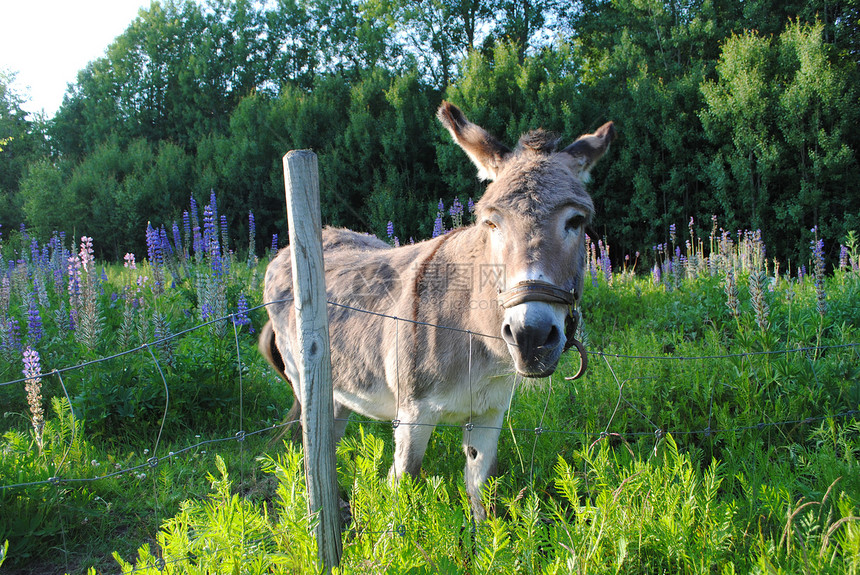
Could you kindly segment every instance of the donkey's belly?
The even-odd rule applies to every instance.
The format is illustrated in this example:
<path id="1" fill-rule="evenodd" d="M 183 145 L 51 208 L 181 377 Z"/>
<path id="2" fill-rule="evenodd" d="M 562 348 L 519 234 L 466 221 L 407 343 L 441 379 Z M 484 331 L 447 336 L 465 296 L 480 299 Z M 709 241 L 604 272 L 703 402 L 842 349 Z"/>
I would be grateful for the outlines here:
<path id="1" fill-rule="evenodd" d="M 334 392 L 334 400 L 354 412 L 363 416 L 378 420 L 393 420 L 397 418 L 397 398 L 386 389 L 378 389 L 372 394 L 362 393 L 336 388 Z"/>
<path id="2" fill-rule="evenodd" d="M 504 411 L 509 407 L 513 391 L 513 379 L 509 376 L 499 376 L 473 381 L 470 386 L 468 381 L 452 387 L 447 392 L 438 396 L 428 398 L 434 405 L 434 409 L 438 411 L 440 423 L 460 424 L 465 423 L 486 413 Z"/>

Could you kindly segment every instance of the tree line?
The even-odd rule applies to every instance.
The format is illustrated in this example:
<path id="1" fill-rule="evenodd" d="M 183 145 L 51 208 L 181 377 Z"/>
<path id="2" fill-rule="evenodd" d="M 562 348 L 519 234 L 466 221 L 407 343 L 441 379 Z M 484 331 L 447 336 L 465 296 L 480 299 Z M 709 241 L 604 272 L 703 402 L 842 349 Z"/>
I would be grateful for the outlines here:
<path id="1" fill-rule="evenodd" d="M 439 200 L 478 198 L 483 190 L 470 163 L 436 124 L 433 112 L 444 97 L 462 107 L 472 120 L 512 144 L 524 130 L 540 127 L 558 132 L 567 141 L 613 119 L 621 137 L 596 171 L 590 188 L 598 210 L 594 225 L 617 256 L 638 251 L 648 260 L 653 245 L 667 243 L 670 223 L 708 237 L 712 214 L 726 231 L 760 229 L 771 256 L 805 263 L 814 225 L 834 258 L 848 231 L 860 229 L 859 105 L 860 7 L 858 0 L 407 0 L 209 0 L 201 2 L 170 0 L 145 8 L 99 59 L 80 71 L 54 118 L 32 118 L 21 110 L 27 97 L 15 92 L 11 73 L 0 74 L 0 232 L 8 239 L 22 223 L 41 238 L 55 230 L 94 237 L 102 256 L 119 259 L 126 251 L 142 251 L 146 224 L 171 226 L 193 195 L 201 202 L 214 190 L 233 230 L 247 229 L 249 210 L 256 215 L 259 248 L 286 225 L 281 158 L 289 149 L 312 148 L 319 156 L 324 223 L 385 235 L 389 220 L 400 239 L 429 237 Z"/>

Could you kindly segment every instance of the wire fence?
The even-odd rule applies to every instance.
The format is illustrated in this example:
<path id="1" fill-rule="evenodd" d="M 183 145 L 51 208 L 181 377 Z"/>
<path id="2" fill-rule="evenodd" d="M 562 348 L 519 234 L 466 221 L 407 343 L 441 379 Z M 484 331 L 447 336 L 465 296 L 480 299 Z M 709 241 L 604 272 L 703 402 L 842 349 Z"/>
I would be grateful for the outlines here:
<path id="1" fill-rule="evenodd" d="M 63 457 L 54 475 L 43 480 L 14 483 L 0 483 L 0 491 L 21 490 L 44 486 L 79 486 L 130 474 L 135 475 L 157 469 L 161 465 L 174 459 L 198 452 L 204 448 L 234 441 L 240 444 L 240 458 L 244 461 L 244 441 L 249 437 L 271 433 L 301 422 L 297 420 L 262 427 L 249 431 L 244 429 L 244 403 L 243 360 L 239 343 L 238 314 L 234 313 L 207 321 L 128 350 L 104 357 L 40 374 L 39 379 L 56 376 L 71 407 L 72 401 L 62 375 L 132 354 L 148 353 L 163 383 L 165 392 L 164 410 L 150 457 L 139 463 L 122 467 L 102 474 L 80 477 L 67 466 L 67 452 Z M 197 331 L 219 322 L 232 323 L 239 377 L 238 429 L 220 437 L 199 440 L 166 453 L 159 450 L 163 438 L 164 424 L 170 409 L 170 384 L 153 349 L 166 342 Z M 547 386 L 543 410 L 534 425 L 524 427 L 479 425 L 469 422 L 464 424 L 420 423 L 396 420 L 389 422 L 352 417 L 347 421 L 363 425 L 383 425 L 395 428 L 400 425 L 427 426 L 465 430 L 490 429 L 533 436 L 529 476 L 532 481 L 539 438 L 545 434 L 575 436 L 594 445 L 609 438 L 655 437 L 655 445 L 669 433 L 678 436 L 714 436 L 789 426 L 809 425 L 828 420 L 848 419 L 860 416 L 860 410 L 852 409 L 834 413 L 775 421 L 765 420 L 753 424 L 729 428 L 712 427 L 710 414 L 707 427 L 699 429 L 679 429 L 663 428 L 653 422 L 624 396 L 626 381 L 619 380 L 609 360 L 685 362 L 697 360 L 708 361 L 763 356 L 818 353 L 829 350 L 858 349 L 860 342 L 836 345 L 806 346 L 770 351 L 759 351 L 701 356 L 667 355 L 637 355 L 590 351 L 589 355 L 603 360 L 619 388 L 615 407 L 602 430 L 556 429 L 543 426 L 553 386 Z M 328 301 L 330 305 L 391 320 L 397 325 L 402 322 L 433 329 L 447 330 L 469 335 L 471 364 L 471 338 L 501 338 L 495 335 L 478 333 L 458 327 L 437 325 L 403 318 Z M 622 403 L 628 404 L 654 431 L 609 431 Z M 148 564 L 138 565 L 128 573 L 154 568 L 161 571 L 170 565 L 194 560 L 188 555 L 181 557 L 162 557 Z M 157 533 L 163 518 L 158 507 L 160 485 L 152 475 L 155 493 L 153 514 Z M 406 536 L 406 529 L 403 522 L 389 530 L 378 532 Z M 369 532 L 353 525 L 345 533 L 357 537 Z M 21 378 L 0 383 L 0 388 L 21 384 L 29 378 Z M 279 300 L 247 309 L 246 313 L 290 300 Z M 245 547 L 263 544 L 267 540 L 247 540 L 243 539 Z M 517 381 L 514 376 L 511 394 L 512 401 Z M 271 539 L 284 532 L 274 531 L 267 536 Z M 75 429 L 75 414 L 72 408 L 72 434 Z M 64 554 L 70 555 L 64 544 Z"/>

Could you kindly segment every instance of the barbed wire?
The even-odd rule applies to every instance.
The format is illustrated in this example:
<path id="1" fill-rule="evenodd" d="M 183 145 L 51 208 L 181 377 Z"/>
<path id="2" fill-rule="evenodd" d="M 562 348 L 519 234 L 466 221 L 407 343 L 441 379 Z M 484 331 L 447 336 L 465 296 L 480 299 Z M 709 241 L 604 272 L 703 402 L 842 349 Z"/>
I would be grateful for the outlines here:
<path id="1" fill-rule="evenodd" d="M 240 456 L 244 458 L 244 442 L 246 438 L 267 433 L 301 423 L 297 420 L 286 421 L 250 431 L 244 431 L 242 362 L 237 325 L 238 312 L 207 321 L 112 355 L 53 370 L 36 376 L 43 379 L 56 374 L 71 409 L 73 441 L 76 427 L 72 401 L 61 374 L 70 372 L 146 350 L 154 362 L 165 389 L 165 407 L 151 457 L 140 463 L 91 477 L 64 477 L 60 472 L 43 480 L 0 485 L 0 491 L 33 488 L 42 486 L 83 485 L 157 468 L 163 463 L 211 445 L 216 445 L 231 441 L 240 442 Z M 153 347 L 223 321 L 231 321 L 239 366 L 239 430 L 229 435 L 198 441 L 160 456 L 157 452 L 170 406 L 170 388 Z M 764 421 L 754 424 L 730 428 L 712 428 L 710 414 L 707 428 L 694 430 L 660 428 L 624 397 L 624 388 L 628 380 L 619 381 L 607 358 L 638 360 L 714 360 L 839 349 L 858 348 L 860 343 L 800 347 L 789 349 L 700 356 L 648 355 L 619 354 L 602 351 L 588 351 L 591 355 L 603 358 L 619 387 L 616 405 L 603 431 L 589 431 L 545 428 L 544 421 L 553 389 L 550 383 L 546 400 L 536 427 L 492 426 L 475 424 L 470 421 L 466 424 L 426 423 L 397 420 L 390 422 L 352 417 L 345 420 L 359 425 L 406 426 L 424 426 L 465 430 L 475 429 L 510 430 L 512 434 L 534 434 L 529 473 L 530 482 L 534 481 L 534 467 L 538 440 L 543 433 L 576 436 L 584 441 L 593 439 L 591 446 L 611 437 L 618 437 L 626 442 L 626 437 L 655 437 L 657 443 L 668 434 L 679 436 L 733 434 L 792 425 L 810 425 L 818 422 L 860 416 L 860 410 L 848 410 L 837 413 L 776 421 Z M 434 329 L 448 330 L 469 335 L 471 344 L 473 336 L 497 339 L 501 337 L 450 326 L 437 325 L 329 301 L 330 305 L 358 312 L 389 319 Z M 622 401 L 626 403 L 651 425 L 654 431 L 633 431 L 625 432 L 609 431 Z M 137 566 L 125 574 L 156 567 L 160 572 L 168 565 L 194 560 L 190 556 L 168 559 L 161 558 L 152 564 Z M 356 536 L 366 533 L 387 533 L 405 536 L 405 527 L 400 517 L 400 523 L 391 530 L 373 531 L 357 529 L 346 533 Z M 158 485 L 153 475 L 156 525 L 161 523 L 158 506 Z M 248 308 L 244 313 L 293 300 L 286 298 Z M 24 382 L 29 378 L 22 378 L 0 383 L 0 388 Z M 68 449 L 55 469 L 61 471 L 67 461 Z M 245 522 L 243 506 L 242 535 L 243 546 Z M 247 544 L 265 542 L 259 540 L 249 540 Z M 266 537 L 276 537 L 279 532 L 273 532 Z M 512 400 L 516 383 L 515 379 L 511 392 Z"/>

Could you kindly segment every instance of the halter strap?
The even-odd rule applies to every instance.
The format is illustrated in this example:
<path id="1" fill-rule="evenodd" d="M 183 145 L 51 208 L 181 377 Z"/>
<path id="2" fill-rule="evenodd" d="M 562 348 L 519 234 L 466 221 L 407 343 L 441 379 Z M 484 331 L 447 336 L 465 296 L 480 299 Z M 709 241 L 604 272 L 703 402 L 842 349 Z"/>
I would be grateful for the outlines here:
<path id="1" fill-rule="evenodd" d="M 574 305 L 578 299 L 572 291 L 565 290 L 553 284 L 539 280 L 526 280 L 518 283 L 511 288 L 503 292 L 498 295 L 498 302 L 503 308 L 507 308 L 527 302 L 532 301 L 541 301 L 551 303 L 558 303 L 568 305 Z"/>

